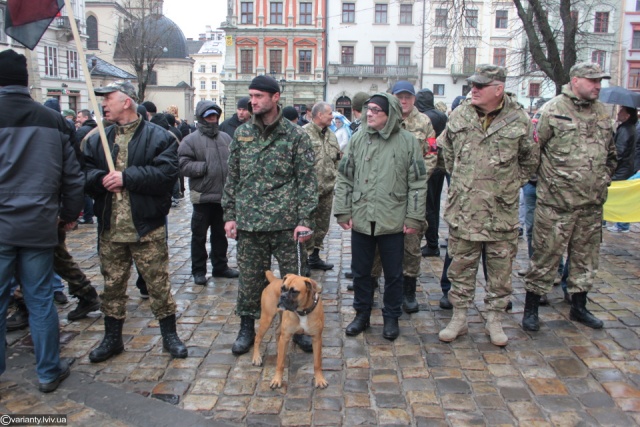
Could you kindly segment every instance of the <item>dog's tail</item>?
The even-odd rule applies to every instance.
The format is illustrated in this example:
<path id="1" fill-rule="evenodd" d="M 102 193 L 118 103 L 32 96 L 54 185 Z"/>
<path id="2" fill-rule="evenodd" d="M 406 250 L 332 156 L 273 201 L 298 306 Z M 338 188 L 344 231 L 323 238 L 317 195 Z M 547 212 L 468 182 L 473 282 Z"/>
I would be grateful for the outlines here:
<path id="1" fill-rule="evenodd" d="M 267 279 L 269 283 L 277 279 L 273 273 L 272 271 L 268 270 L 265 273 Z"/>

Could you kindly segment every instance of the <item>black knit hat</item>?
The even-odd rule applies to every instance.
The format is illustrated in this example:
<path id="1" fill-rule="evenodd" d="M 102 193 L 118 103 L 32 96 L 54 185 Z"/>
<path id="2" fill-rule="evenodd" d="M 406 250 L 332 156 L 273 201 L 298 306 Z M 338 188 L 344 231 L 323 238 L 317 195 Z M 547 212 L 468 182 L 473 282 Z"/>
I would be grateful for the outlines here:
<path id="1" fill-rule="evenodd" d="M 388 99 L 383 96 L 379 95 L 374 95 L 368 100 L 368 104 L 372 103 L 375 104 L 381 108 L 385 113 L 385 114 L 389 115 L 389 104 Z"/>
<path id="2" fill-rule="evenodd" d="M 248 109 L 249 99 L 250 101 L 249 97 L 241 97 L 237 102 L 237 108 L 240 109 Z"/>
<path id="3" fill-rule="evenodd" d="M 149 101 L 146 101 L 141 104 L 146 108 L 147 112 L 154 114 L 157 113 L 157 108 L 153 102 Z"/>
<path id="4" fill-rule="evenodd" d="M 265 75 L 261 75 L 254 78 L 250 84 L 249 89 L 253 89 L 274 94 L 275 93 L 280 93 L 280 88 L 277 81 L 273 78 L 269 76 Z"/>
<path id="5" fill-rule="evenodd" d="M 25 56 L 17 53 L 11 49 L 8 49 L 0 52 L 0 86 L 8 86 L 13 85 L 28 86 L 28 79 L 27 62 Z"/>
<path id="6" fill-rule="evenodd" d="M 289 120 L 295 120 L 297 121 L 299 117 L 298 111 L 292 106 L 287 106 L 283 108 L 282 112 L 283 116 Z"/>

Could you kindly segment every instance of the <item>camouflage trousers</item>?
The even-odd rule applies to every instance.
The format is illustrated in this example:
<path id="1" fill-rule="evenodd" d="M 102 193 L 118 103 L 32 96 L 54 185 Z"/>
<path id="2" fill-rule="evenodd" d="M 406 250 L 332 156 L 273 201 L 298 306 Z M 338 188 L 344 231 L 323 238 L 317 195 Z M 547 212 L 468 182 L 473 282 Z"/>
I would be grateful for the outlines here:
<path id="1" fill-rule="evenodd" d="M 420 269 L 421 259 L 422 260 L 420 243 L 423 235 L 426 230 L 426 226 L 419 229 L 417 233 L 404 235 L 404 247 L 403 270 L 403 276 L 412 277 L 419 277 L 421 273 Z M 382 265 L 377 249 L 371 275 L 374 277 L 380 277 L 382 270 Z"/>
<path id="2" fill-rule="evenodd" d="M 272 269 L 272 255 L 278 262 L 280 271 L 279 278 L 291 273 L 298 274 L 298 261 L 296 243 L 293 238 L 293 230 L 287 230 L 267 232 L 250 232 L 239 229 L 237 239 L 237 261 L 240 274 L 236 311 L 237 316 L 248 316 L 256 319 L 260 319 L 261 307 L 261 293 L 268 283 L 265 275 L 266 271 Z M 304 246 L 299 251 L 304 254 Z"/>
<path id="3" fill-rule="evenodd" d="M 568 293 L 589 292 L 597 272 L 599 261 L 599 252 L 602 235 L 602 206 L 593 206 L 568 212 L 562 212 L 538 202 L 535 210 L 533 233 L 533 254 L 530 261 L 530 267 L 525 279 L 525 289 L 540 295 L 548 293 L 551 289 L 557 273 L 557 267 L 566 249 L 571 262 L 567 282 Z"/>
<path id="4" fill-rule="evenodd" d="M 67 250 L 65 242 L 66 238 L 66 231 L 62 228 L 58 228 L 58 243 L 54 248 L 54 256 L 53 267 L 55 272 L 63 279 L 67 281 L 70 295 L 78 297 L 86 295 L 89 290 L 91 283 Z"/>
<path id="5" fill-rule="evenodd" d="M 511 240 L 497 241 L 471 241 L 459 238 L 450 232 L 448 244 L 448 252 L 452 261 L 448 271 L 448 277 L 452 283 L 452 288 L 448 294 L 450 302 L 457 308 L 466 308 L 474 301 L 476 285 L 476 278 L 483 245 L 486 252 L 487 276 L 487 287 L 484 301 L 490 311 L 505 311 L 512 291 L 511 275 L 513 261 L 517 253 L 517 237 Z"/>
<path id="6" fill-rule="evenodd" d="M 312 219 L 315 224 L 314 232 L 311 239 L 306 242 L 306 248 L 309 254 L 311 254 L 315 248 L 321 250 L 324 248 L 323 243 L 324 239 L 327 234 L 329 229 L 332 209 L 332 205 L 334 193 L 332 191 L 324 195 L 320 195 L 317 206 Z"/>
<path id="7" fill-rule="evenodd" d="M 146 281 L 151 302 L 150 306 L 153 313 L 158 320 L 176 313 L 176 304 L 171 294 L 168 267 L 169 262 L 167 242 L 164 238 L 158 240 L 143 242 L 130 242 L 124 243 L 108 241 L 101 239 L 99 245 L 99 252 L 101 264 L 101 272 L 104 277 L 104 292 L 100 295 L 102 302 L 101 310 L 105 315 L 124 320 L 126 316 L 127 295 L 126 290 L 129 277 L 131 273 L 132 261 L 135 261 L 138 271 Z"/>

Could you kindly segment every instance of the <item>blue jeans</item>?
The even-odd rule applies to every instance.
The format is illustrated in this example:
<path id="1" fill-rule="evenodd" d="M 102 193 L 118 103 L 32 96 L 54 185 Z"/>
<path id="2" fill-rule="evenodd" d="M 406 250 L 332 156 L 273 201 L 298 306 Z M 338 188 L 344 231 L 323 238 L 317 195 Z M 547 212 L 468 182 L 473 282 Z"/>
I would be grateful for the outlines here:
<path id="1" fill-rule="evenodd" d="M 625 230 L 625 231 L 630 229 L 630 223 L 623 223 L 619 222 L 615 224 L 617 225 L 617 227 L 621 230 Z"/>
<path id="2" fill-rule="evenodd" d="M 352 263 L 354 291 L 354 309 L 358 312 L 371 313 L 374 289 L 371 284 L 371 274 L 376 246 L 379 250 L 385 281 L 383 302 L 384 306 L 382 310 L 383 317 L 398 318 L 402 314 L 401 306 L 403 298 L 403 267 L 404 245 L 404 234 L 400 233 L 375 236 L 352 231 Z"/>
<path id="3" fill-rule="evenodd" d="M 41 383 L 48 383 L 53 381 L 60 375 L 59 356 L 59 326 L 58 315 L 53 303 L 53 248 L 24 248 L 5 245 L 0 245 L 0 344 L 0 375 L 6 370 L 6 351 L 4 343 L 6 336 L 6 316 L 12 277 L 16 273 L 22 285 L 22 290 L 27 308 L 29 312 L 29 322 L 36 361 L 36 373 Z"/>

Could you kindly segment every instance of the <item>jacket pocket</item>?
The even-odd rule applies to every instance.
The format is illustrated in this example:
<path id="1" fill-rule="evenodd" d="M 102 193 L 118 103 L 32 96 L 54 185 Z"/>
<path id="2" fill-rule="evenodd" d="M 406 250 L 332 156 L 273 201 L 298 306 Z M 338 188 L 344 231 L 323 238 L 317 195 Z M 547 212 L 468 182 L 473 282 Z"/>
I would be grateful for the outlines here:
<path id="1" fill-rule="evenodd" d="M 515 158 L 516 158 L 519 152 L 519 145 L 520 139 L 526 135 L 526 128 L 511 128 L 505 127 L 498 132 L 498 150 L 499 162 L 502 164 L 510 163 Z"/>

